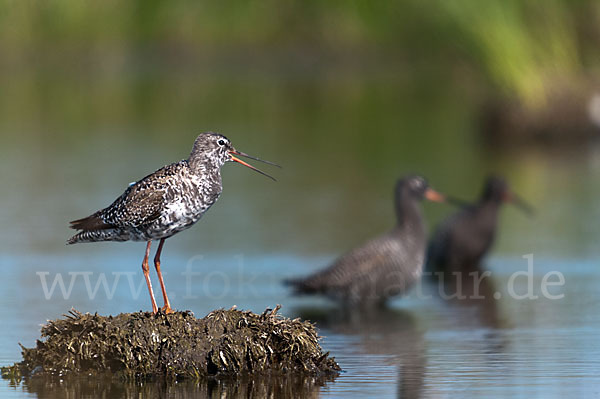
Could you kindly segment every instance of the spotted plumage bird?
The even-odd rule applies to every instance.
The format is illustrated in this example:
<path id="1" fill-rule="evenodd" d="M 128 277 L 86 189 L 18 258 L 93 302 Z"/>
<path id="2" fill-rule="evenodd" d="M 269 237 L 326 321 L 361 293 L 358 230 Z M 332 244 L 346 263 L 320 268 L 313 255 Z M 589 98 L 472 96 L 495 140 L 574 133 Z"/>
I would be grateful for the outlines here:
<path id="1" fill-rule="evenodd" d="M 163 167 L 131 185 L 110 205 L 85 218 L 72 221 L 70 227 L 80 231 L 68 240 L 66 244 L 106 241 L 147 241 L 142 267 L 151 298 L 153 313 L 158 311 L 149 275 L 148 261 L 152 240 L 160 240 L 154 261 L 164 301 L 163 311 L 169 313 L 173 311 L 168 299 L 160 267 L 160 256 L 165 240 L 173 235 L 190 227 L 200 219 L 203 215 L 218 199 L 222 191 L 220 168 L 227 162 L 237 162 L 254 170 L 274 180 L 274 178 L 236 157 L 241 156 L 277 166 L 273 163 L 255 158 L 236 150 L 224 135 L 210 132 L 200 134 L 195 141 L 189 158 Z"/>
<path id="2" fill-rule="evenodd" d="M 427 269 L 437 279 L 439 273 L 447 273 L 445 277 L 452 278 L 452 273 L 478 271 L 485 256 L 492 246 L 496 235 L 499 211 L 502 204 L 508 202 L 512 203 L 528 213 L 532 213 L 531 207 L 512 191 L 504 179 L 496 176 L 488 176 L 479 200 L 473 204 L 463 204 L 463 207 L 440 224 L 432 236 L 427 253 Z"/>
<path id="3" fill-rule="evenodd" d="M 445 202 L 444 196 L 431 189 L 425 179 L 419 176 L 408 176 L 398 181 L 395 188 L 396 226 L 389 232 L 368 242 L 362 246 L 354 249 L 335 261 L 331 266 L 308 277 L 285 281 L 300 294 L 322 294 L 352 307 L 370 307 L 384 304 L 388 298 L 405 293 L 421 277 L 426 243 L 426 231 L 420 205 L 423 199 L 439 202 Z"/>

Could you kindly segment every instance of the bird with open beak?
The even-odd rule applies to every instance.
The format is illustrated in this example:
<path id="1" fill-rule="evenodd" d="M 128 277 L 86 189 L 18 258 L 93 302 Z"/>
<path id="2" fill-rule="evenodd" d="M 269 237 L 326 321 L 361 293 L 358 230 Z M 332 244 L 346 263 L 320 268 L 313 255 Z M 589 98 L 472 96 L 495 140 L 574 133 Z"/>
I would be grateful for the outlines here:
<path id="1" fill-rule="evenodd" d="M 160 259 L 162 249 L 166 239 L 190 227 L 197 222 L 210 207 L 217 201 L 222 191 L 222 185 L 220 169 L 227 162 L 237 162 L 274 180 L 271 176 L 237 157 L 244 157 L 272 165 L 278 165 L 248 155 L 235 149 L 228 138 L 218 133 L 209 132 L 200 134 L 195 140 L 190 156 L 186 159 L 163 167 L 129 186 L 111 205 L 94 213 L 87 217 L 73 221 L 70 227 L 80 231 L 66 242 L 69 244 L 104 241 L 146 241 L 146 252 L 141 266 L 148 288 L 154 313 L 158 312 L 149 275 L 148 261 L 152 240 L 158 240 L 159 244 L 153 261 L 159 280 L 164 301 L 163 311 L 167 313 L 173 312 L 167 294 L 161 270 Z"/>

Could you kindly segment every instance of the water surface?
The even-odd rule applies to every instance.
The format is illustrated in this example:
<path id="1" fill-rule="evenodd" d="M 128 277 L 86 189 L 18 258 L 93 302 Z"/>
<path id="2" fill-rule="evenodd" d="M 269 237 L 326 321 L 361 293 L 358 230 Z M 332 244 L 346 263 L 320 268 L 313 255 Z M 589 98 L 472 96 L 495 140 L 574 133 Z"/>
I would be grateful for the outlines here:
<path id="1" fill-rule="evenodd" d="M 198 385 L 118 384 L 85 380 L 49 384 L 13 386 L 1 379 L 0 397 L 121 396 L 162 392 L 186 397 L 201 394 L 243 396 L 250 384 L 261 393 L 282 389 L 309 397 L 588 397 L 600 394 L 599 241 L 600 153 L 595 145 L 569 152 L 537 147 L 503 153 L 480 145 L 473 130 L 470 106 L 455 100 L 456 92 L 435 81 L 426 87 L 409 82 L 390 69 L 354 71 L 351 67 L 343 73 L 269 75 L 258 68 L 246 70 L 246 80 L 215 70 L 209 79 L 188 69 L 157 76 L 151 71 L 125 83 L 109 73 L 99 82 L 86 75 L 98 105 L 87 98 L 69 108 L 61 103 L 80 88 L 68 78 L 41 79 L 49 93 L 62 92 L 62 97 L 32 95 L 27 111 L 33 123 L 2 125 L 0 156 L 0 271 L 0 365 L 20 360 L 19 344 L 34 346 L 42 322 L 59 317 L 73 307 L 80 311 L 113 314 L 150 308 L 140 268 L 144 245 L 140 243 L 106 243 L 65 246 L 68 221 L 85 216 L 111 202 L 130 183 L 162 165 L 186 157 L 199 130 L 219 129 L 241 150 L 285 165 L 275 172 L 277 183 L 235 165 L 223 167 L 224 195 L 197 226 L 167 241 L 163 254 L 163 270 L 173 306 L 191 310 L 200 318 L 215 308 L 236 306 L 258 312 L 281 303 L 284 315 L 317 321 L 324 348 L 334 355 L 345 371 L 335 380 L 321 383 L 295 381 L 222 382 Z M 500 235 L 487 266 L 500 299 L 479 303 L 447 302 L 435 296 L 420 298 L 415 293 L 392 302 L 386 312 L 347 318 L 324 299 L 291 297 L 280 280 L 318 270 L 344 251 L 393 226 L 392 188 L 397 178 L 412 171 L 425 174 L 436 189 L 466 198 L 477 197 L 483 177 L 492 170 L 504 174 L 517 192 L 536 206 L 536 217 L 530 218 L 507 206 L 502 213 Z M 513 273 L 527 270 L 526 254 L 534 254 L 533 281 L 535 300 L 510 297 L 507 286 Z M 550 295 L 565 295 L 556 301 L 543 296 L 540 287 L 545 274 L 556 271 L 564 275 L 565 285 L 549 288 Z M 452 211 L 448 205 L 423 204 L 430 227 Z M 137 90 L 139 96 L 114 105 L 124 87 Z M 527 279 L 517 278 L 514 289 L 518 294 L 528 290 Z M 65 295 L 58 284 L 50 291 L 57 275 L 64 279 Z M 94 291 L 100 278 L 108 284 Z M 82 116 L 80 106 L 91 112 Z"/>

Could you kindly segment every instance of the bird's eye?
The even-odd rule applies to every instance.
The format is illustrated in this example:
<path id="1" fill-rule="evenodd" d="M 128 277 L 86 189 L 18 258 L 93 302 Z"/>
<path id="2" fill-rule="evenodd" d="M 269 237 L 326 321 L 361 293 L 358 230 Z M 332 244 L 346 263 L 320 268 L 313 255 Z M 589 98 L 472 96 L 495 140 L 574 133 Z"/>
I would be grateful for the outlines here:
<path id="1" fill-rule="evenodd" d="M 220 146 L 224 146 L 226 144 L 225 140 L 221 139 L 220 140 L 219 138 L 218 143 Z"/>
<path id="2" fill-rule="evenodd" d="M 424 186 L 423 181 L 419 180 L 414 180 L 412 185 L 414 189 L 420 189 Z"/>

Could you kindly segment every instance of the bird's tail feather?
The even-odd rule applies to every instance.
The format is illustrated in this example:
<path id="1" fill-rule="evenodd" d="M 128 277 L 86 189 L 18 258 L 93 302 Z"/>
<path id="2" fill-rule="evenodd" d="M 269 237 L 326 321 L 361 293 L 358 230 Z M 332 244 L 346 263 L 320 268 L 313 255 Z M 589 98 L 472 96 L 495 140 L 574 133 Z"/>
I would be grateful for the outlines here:
<path id="1" fill-rule="evenodd" d="M 318 292 L 318 290 L 310 284 L 306 278 L 289 278 L 284 280 L 283 279 L 283 284 L 292 288 L 293 290 L 293 294 L 298 295 L 305 294 L 309 294 Z"/>
<path id="2" fill-rule="evenodd" d="M 129 239 L 129 236 L 125 234 L 119 229 L 106 229 L 102 230 L 93 230 L 89 231 L 85 230 L 78 233 L 73 236 L 67 241 L 67 245 L 78 243 L 96 242 L 103 241 L 125 241 Z"/>

